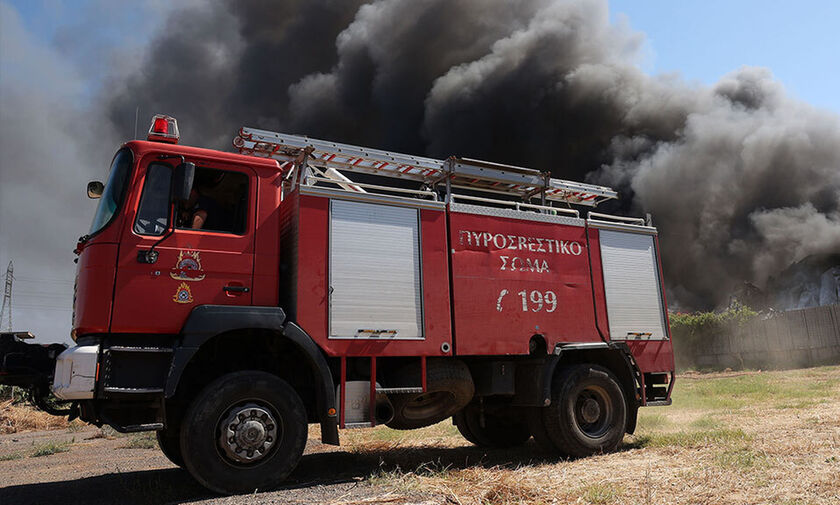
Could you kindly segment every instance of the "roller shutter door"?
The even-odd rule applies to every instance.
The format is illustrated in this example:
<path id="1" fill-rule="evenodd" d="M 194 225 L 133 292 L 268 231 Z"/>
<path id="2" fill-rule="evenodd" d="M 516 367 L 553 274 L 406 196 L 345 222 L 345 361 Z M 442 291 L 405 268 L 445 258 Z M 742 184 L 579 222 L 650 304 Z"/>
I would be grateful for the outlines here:
<path id="1" fill-rule="evenodd" d="M 330 338 L 423 339 L 419 217 L 419 209 L 341 200 L 331 201 L 330 238 Z"/>
<path id="2" fill-rule="evenodd" d="M 667 334 L 664 325 L 664 313 L 654 241 L 651 235 L 604 230 L 600 230 L 600 242 L 610 334 L 612 340 L 640 339 L 651 340 L 664 340 Z"/>

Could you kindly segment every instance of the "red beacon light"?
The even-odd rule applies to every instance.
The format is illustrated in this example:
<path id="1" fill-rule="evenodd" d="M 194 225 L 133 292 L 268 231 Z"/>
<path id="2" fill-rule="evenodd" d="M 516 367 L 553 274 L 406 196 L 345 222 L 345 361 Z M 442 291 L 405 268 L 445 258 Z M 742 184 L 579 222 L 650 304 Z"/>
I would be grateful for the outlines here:
<path id="1" fill-rule="evenodd" d="M 179 140 L 179 132 L 176 119 L 170 116 L 159 114 L 152 117 L 152 123 L 149 130 L 147 138 L 150 141 L 154 141 L 177 144 Z"/>

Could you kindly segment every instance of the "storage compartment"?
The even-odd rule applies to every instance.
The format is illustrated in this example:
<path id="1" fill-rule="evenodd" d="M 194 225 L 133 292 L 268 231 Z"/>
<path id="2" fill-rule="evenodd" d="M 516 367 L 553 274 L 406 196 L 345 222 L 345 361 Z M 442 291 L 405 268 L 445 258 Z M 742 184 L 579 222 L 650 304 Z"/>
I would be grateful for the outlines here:
<path id="1" fill-rule="evenodd" d="M 331 201 L 330 212 L 329 269 L 329 304 L 330 338 L 381 339 L 423 339 L 422 291 L 419 209 L 336 199 Z"/>
<path id="2" fill-rule="evenodd" d="M 667 338 L 665 327 L 665 317 L 655 245 L 653 235 L 611 230 L 600 230 L 600 244 L 610 336 L 611 340 L 663 340 Z"/>
<path id="3" fill-rule="evenodd" d="M 437 356 L 451 354 L 452 347 L 445 203 L 441 202 L 380 195 L 347 192 L 310 186 L 302 186 L 284 199 L 281 215 L 281 270 L 280 300 L 290 319 L 302 327 L 329 356 Z"/>

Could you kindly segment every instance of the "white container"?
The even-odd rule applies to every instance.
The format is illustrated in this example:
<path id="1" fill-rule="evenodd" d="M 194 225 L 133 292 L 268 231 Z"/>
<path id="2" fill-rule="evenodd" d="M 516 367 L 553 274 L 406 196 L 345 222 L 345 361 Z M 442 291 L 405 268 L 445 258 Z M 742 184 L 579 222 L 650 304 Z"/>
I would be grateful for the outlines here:
<path id="1" fill-rule="evenodd" d="M 61 353 L 56 360 L 56 366 L 52 390 L 56 397 L 65 400 L 93 399 L 94 395 L 97 363 L 100 345 L 74 346 Z"/>

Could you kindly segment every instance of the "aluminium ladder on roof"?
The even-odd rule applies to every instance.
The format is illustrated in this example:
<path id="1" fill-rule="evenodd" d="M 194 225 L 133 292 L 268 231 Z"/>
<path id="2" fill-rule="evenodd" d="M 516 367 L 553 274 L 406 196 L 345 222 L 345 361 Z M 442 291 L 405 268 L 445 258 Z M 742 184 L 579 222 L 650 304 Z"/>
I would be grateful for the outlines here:
<path id="1" fill-rule="evenodd" d="M 446 182 L 450 187 L 518 196 L 524 200 L 539 197 L 546 201 L 593 206 L 618 196 L 612 188 L 551 178 L 548 173 L 526 168 L 464 158 L 451 157 L 445 160 L 403 154 L 299 136 L 243 127 L 232 142 L 241 154 L 273 158 L 282 162 L 285 168 L 290 168 L 302 159 L 302 154 L 308 152 L 308 163 L 325 171 L 331 170 L 375 175 L 419 182 L 431 187 Z"/>

